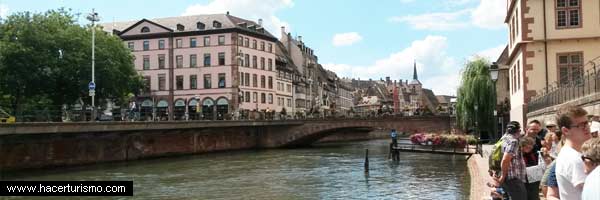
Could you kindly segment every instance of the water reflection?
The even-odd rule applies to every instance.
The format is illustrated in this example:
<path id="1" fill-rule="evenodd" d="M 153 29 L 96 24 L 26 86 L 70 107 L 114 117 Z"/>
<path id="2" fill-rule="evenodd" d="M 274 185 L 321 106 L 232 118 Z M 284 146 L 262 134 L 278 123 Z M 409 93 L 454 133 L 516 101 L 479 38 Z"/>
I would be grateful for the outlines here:
<path id="1" fill-rule="evenodd" d="M 281 150 L 243 151 L 140 161 L 127 163 L 104 164 L 99 166 L 49 170 L 25 174 L 14 174 L 7 178 L 13 180 L 134 180 L 134 197 L 141 199 L 468 199 L 469 181 L 465 158 L 460 156 L 402 153 L 399 162 L 395 163 L 387 160 L 387 140 L 373 140 L 372 141 L 320 144 L 310 148 Z M 364 150 L 369 148 L 369 174 L 364 173 Z"/>

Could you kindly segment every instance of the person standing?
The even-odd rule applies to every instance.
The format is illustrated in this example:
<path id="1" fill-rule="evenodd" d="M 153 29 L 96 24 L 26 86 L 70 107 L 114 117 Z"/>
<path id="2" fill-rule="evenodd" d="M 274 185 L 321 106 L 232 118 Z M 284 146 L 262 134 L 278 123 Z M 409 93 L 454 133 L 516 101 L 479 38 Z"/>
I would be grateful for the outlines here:
<path id="1" fill-rule="evenodd" d="M 565 144 L 561 149 L 556 162 L 556 176 L 558 184 L 560 199 L 573 200 L 580 200 L 586 176 L 584 172 L 584 164 L 581 158 L 581 147 L 584 142 L 591 138 L 589 126 L 587 119 L 587 111 L 579 107 L 571 106 L 561 108 L 558 112 L 558 117 L 557 122 L 565 140 Z"/>
<path id="2" fill-rule="evenodd" d="M 527 200 L 527 191 L 525 186 L 526 178 L 526 169 L 524 160 L 519 147 L 520 125 L 517 121 L 511 121 L 507 127 L 509 131 L 503 136 L 502 150 L 503 156 L 501 162 L 501 174 L 499 178 L 494 177 L 494 179 L 508 194 L 511 200 Z"/>
<path id="3" fill-rule="evenodd" d="M 392 128 L 391 133 L 392 145 L 393 147 L 397 147 L 397 137 L 398 135 L 395 129 L 393 129 Z"/>
<path id="4" fill-rule="evenodd" d="M 600 168 L 596 167 L 600 164 L 600 138 L 594 138 L 587 141 L 581 146 L 582 154 L 581 158 L 584 163 L 584 173 L 588 174 L 583 188 L 582 195 L 583 200 L 600 200 Z"/>

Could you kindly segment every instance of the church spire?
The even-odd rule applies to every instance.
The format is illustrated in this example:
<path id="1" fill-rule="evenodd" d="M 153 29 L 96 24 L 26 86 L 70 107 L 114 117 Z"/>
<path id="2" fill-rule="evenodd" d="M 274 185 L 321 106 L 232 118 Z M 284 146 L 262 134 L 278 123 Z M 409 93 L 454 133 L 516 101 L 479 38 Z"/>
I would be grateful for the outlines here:
<path id="1" fill-rule="evenodd" d="M 418 78 L 416 66 L 416 59 L 414 62 L 414 67 L 413 78 L 414 80 L 418 80 Z"/>

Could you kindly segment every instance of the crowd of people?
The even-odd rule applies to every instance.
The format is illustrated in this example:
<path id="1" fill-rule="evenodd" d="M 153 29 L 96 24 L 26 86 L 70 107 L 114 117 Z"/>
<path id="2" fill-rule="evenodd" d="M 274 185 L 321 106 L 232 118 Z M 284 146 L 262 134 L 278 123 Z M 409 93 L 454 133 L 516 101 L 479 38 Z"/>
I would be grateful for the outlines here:
<path id="1" fill-rule="evenodd" d="M 600 139 L 598 135 L 600 124 L 598 117 L 588 117 L 588 113 L 581 107 L 567 106 L 560 109 L 557 113 L 556 120 L 544 122 L 546 128 L 542 128 L 542 123 L 536 119 L 528 122 L 526 130 L 522 131 L 519 122 L 513 121 L 507 125 L 507 131 L 498 142 L 498 151 L 501 151 L 500 169 L 489 169 L 493 182 L 487 184 L 491 187 L 491 196 L 495 199 L 504 199 L 519 200 L 523 199 L 536 200 L 542 196 L 547 199 L 584 200 L 600 200 L 600 168 L 596 168 L 600 163 Z"/>

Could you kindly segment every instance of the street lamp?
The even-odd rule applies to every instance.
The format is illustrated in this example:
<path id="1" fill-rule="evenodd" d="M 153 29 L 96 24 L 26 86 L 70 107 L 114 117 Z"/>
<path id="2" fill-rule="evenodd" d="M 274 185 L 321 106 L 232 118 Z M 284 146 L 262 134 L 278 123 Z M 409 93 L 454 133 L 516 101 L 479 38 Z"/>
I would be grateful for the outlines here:
<path id="1" fill-rule="evenodd" d="M 92 75 L 92 79 L 89 85 L 91 99 L 92 101 L 92 120 L 95 120 L 96 116 L 95 99 L 95 22 L 99 21 L 99 19 L 98 12 L 97 14 L 93 8 L 92 13 L 91 13 L 85 18 L 92 22 Z"/>
<path id="2" fill-rule="evenodd" d="M 493 62 L 491 66 L 490 67 L 490 76 L 493 82 L 494 99 L 494 118 L 497 118 L 497 110 L 496 112 L 497 104 L 497 99 L 496 94 L 497 96 L 496 86 L 496 82 L 498 78 L 499 71 L 498 66 L 496 62 Z M 497 121 L 498 120 L 494 119 L 494 129 L 495 135 L 494 133 L 495 138 L 494 139 L 498 138 L 499 135 L 497 129 Z"/>

